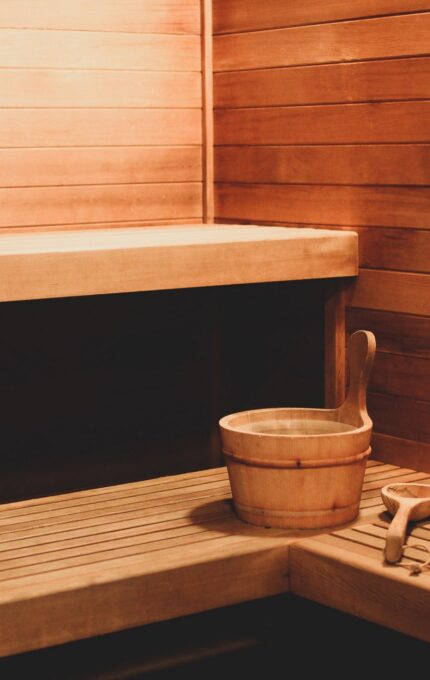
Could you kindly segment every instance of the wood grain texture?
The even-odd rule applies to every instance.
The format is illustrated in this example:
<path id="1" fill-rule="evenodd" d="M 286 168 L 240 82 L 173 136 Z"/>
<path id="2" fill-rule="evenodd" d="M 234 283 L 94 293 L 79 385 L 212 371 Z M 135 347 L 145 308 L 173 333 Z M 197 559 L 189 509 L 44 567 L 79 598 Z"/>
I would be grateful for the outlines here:
<path id="1" fill-rule="evenodd" d="M 369 390 L 382 394 L 386 394 L 402 396 L 418 400 L 430 402 L 430 360 L 428 359 L 387 353 L 377 352 L 375 363 L 369 385 Z"/>
<path id="2" fill-rule="evenodd" d="M 183 226 L 198 225 L 202 226 L 201 217 L 194 218 L 173 218 L 146 220 L 123 220 L 110 222 L 106 221 L 100 222 L 82 223 L 70 225 L 62 225 L 62 229 L 67 230 L 71 228 L 75 231 L 84 231 L 88 229 L 94 230 L 110 228 L 112 227 L 119 228 L 121 227 L 130 228 L 146 226 Z M 30 231 L 41 233 L 58 231 L 59 225 L 36 225 L 38 226 L 9 227 L 2 233 L 15 234 L 30 233 Z"/>
<path id="3" fill-rule="evenodd" d="M 220 145 L 286 145 L 313 144 L 348 144 L 428 142 L 430 138 L 429 123 L 430 102 L 395 102 L 397 103 L 334 105 L 318 106 L 220 110 L 215 111 L 215 144 Z"/>
<path id="4" fill-rule="evenodd" d="M 385 394 L 369 393 L 368 398 L 368 402 L 369 412 L 374 423 L 374 428 L 375 432 L 406 439 L 429 443 L 430 441 L 430 402 L 421 401 L 402 396 Z"/>
<path id="5" fill-rule="evenodd" d="M 177 109 L 172 106 L 168 109 L 158 110 L 110 109 L 0 109 L 0 146 L 9 148 L 42 147 L 99 146 L 201 144 L 202 140 L 201 121 L 201 111 L 197 109 Z"/>
<path id="6" fill-rule="evenodd" d="M 279 27 L 294 26 L 318 23 L 325 23 L 376 16 L 415 12 L 430 10 L 428 0 L 375 0 L 371 2 L 367 0 L 356 0 L 352 3 L 345 3 L 340 0 L 325 0 L 324 4 L 317 0 L 290 0 L 286 3 L 275 0 L 267 0 L 263 3 L 258 0 L 217 0 L 214 4 L 214 30 L 216 34 L 269 29 Z"/>
<path id="7" fill-rule="evenodd" d="M 420 574 L 420 578 L 413 580 L 407 570 L 384 565 L 383 552 L 388 521 L 384 520 L 339 531 L 330 536 L 313 539 L 306 539 L 291 546 L 289 554 L 292 592 L 310 598 L 319 602 L 429 642 L 430 636 L 427 622 L 430 615 L 430 578 L 428 573 Z M 419 565 L 423 559 L 423 552 L 408 549 L 406 555 Z M 424 532 L 426 539 L 421 540 L 426 546 L 430 544 L 427 538 L 429 531 L 425 527 Z M 412 535 L 408 542 L 415 542 Z"/>
<path id="8" fill-rule="evenodd" d="M 428 52 L 428 39 L 430 27 L 430 12 L 369 19 L 359 21 L 341 22 L 293 28 L 288 28 L 214 36 L 214 57 L 215 71 L 226 71 L 310 64 L 344 62 L 392 57 L 421 55 Z"/>
<path id="9" fill-rule="evenodd" d="M 346 311 L 346 318 L 347 332 L 351 332 L 365 326 L 374 332 L 378 340 L 378 351 L 403 354 L 409 356 L 415 356 L 430 359 L 430 317 L 396 313 L 367 309 L 349 307 Z"/>
<path id="10" fill-rule="evenodd" d="M 343 282 L 333 282 L 331 286 L 327 287 L 326 294 L 324 329 L 324 402 L 325 408 L 338 408 L 345 399 L 345 376 L 346 354 L 346 325 L 345 321 L 346 293 L 347 284 Z"/>
<path id="11" fill-rule="evenodd" d="M 0 64 L 1 68 L 62 69 L 90 69 L 162 71 L 201 71 L 200 39 L 198 35 L 169 35 L 141 33 L 132 33 L 84 31 L 24 30 L 0 28 Z"/>
<path id="12" fill-rule="evenodd" d="M 159 184 L 138 184 L 38 187 L 0 189 L 0 200 L 3 207 L 0 220 L 0 227 L 51 225 L 59 225 L 88 222 L 90 216 L 96 222 L 105 221 L 166 219 L 172 216 L 172 205 L 178 218 L 201 216 L 201 183 L 161 183 Z"/>
<path id="13" fill-rule="evenodd" d="M 329 103 L 417 99 L 428 98 L 430 93 L 429 83 L 430 61 L 428 57 L 421 57 L 338 64 L 215 73 L 215 108 L 302 105 Z"/>
<path id="14" fill-rule="evenodd" d="M 203 175 L 204 188 L 203 209 L 203 216 L 204 222 L 209 223 L 214 222 L 214 131 L 213 108 L 213 40 L 212 9 L 212 4 L 211 0 L 202 0 L 201 6 L 202 10 L 202 83 L 203 105 Z"/>
<path id="15" fill-rule="evenodd" d="M 0 4 L 0 65 L 2 69 L 0 88 L 0 133 L 2 225 L 15 228 L 96 223 L 142 223 L 202 218 L 202 85 L 201 16 L 199 0 L 126 1 L 120 4 L 98 0 L 93 3 L 44 2 L 40 3 L 19 0 Z"/>
<path id="16" fill-rule="evenodd" d="M 430 276 L 423 274 L 383 271 L 382 270 L 361 270 L 360 275 L 354 288 L 354 292 L 351 301 L 351 306 L 377 310 L 424 316 L 430 316 Z"/>
<path id="17" fill-rule="evenodd" d="M 430 228 L 430 192 L 428 188 L 339 186 L 251 184 L 220 184 L 217 189 L 217 214 L 220 218 L 237 219 L 269 220 L 304 223 L 355 225 L 369 224 L 383 226 Z"/>
<path id="18" fill-rule="evenodd" d="M 382 461 L 387 461 L 393 464 L 401 464 L 406 458 L 412 467 L 430 473 L 430 443 L 419 442 L 412 440 L 402 439 L 384 434 L 374 434 L 372 442 L 372 446 L 375 458 Z"/>
<path id="19" fill-rule="evenodd" d="M 274 228 L 240 227 L 143 228 L 53 232 L 6 234 L 0 237 L 0 258 L 2 262 L 3 284 L 0 300 L 32 299 L 207 286 L 333 277 L 354 276 L 357 270 L 357 241 L 353 234 L 300 229 L 295 231 Z M 173 201 L 187 201 L 184 185 L 143 185 L 134 209 L 146 214 L 153 210 L 152 219 L 161 210 L 160 197 L 165 196 L 168 211 Z M 110 216 L 116 210 L 124 216 L 124 203 L 130 200 L 119 194 L 117 206 L 110 204 Z M 192 206 L 186 205 L 183 210 L 199 210 L 200 203 L 194 191 L 191 195 Z M 100 196 L 100 211 L 106 211 L 106 194 Z M 44 210 L 58 214 L 58 207 L 48 204 Z M 167 188 L 177 192 L 168 200 Z M 103 188 L 112 197 L 114 187 Z M 147 193 L 152 188 L 157 186 L 157 193 L 152 195 Z M 80 216 L 75 205 L 75 220 Z M 86 212 L 85 204 L 80 211 Z"/>
<path id="20" fill-rule="evenodd" d="M 3 0 L 0 9 L 0 26 L 4 28 L 28 29 L 73 30 L 144 33 L 200 34 L 200 12 L 199 3 L 186 0 L 124 0 L 119 3 L 115 0 L 94 0 L 90 5 L 84 0 L 76 0 L 72 3 L 49 0 L 35 3 L 34 0 Z"/>
<path id="21" fill-rule="evenodd" d="M 191 146 L 104 147 L 5 149 L 0 149 L 0 187 L 15 187 L 50 186 L 101 184 L 159 182 L 192 182 L 201 181 L 202 175 L 201 148 L 197 145 Z"/>
<path id="22" fill-rule="evenodd" d="M 222 146 L 215 148 L 215 178 L 217 182 L 230 183 L 277 183 L 368 185 L 430 185 L 430 145 L 426 144 L 397 145 L 393 144 L 375 145 L 367 145 L 319 146 Z"/>
<path id="23" fill-rule="evenodd" d="M 165 478 L 166 486 L 145 482 L 139 486 L 119 487 L 119 504 L 134 500 L 138 516 L 127 525 L 128 513 L 112 513 L 110 494 L 82 495 L 80 509 L 72 493 L 69 523 L 56 507 L 68 502 L 67 497 L 57 497 L 56 502 L 36 507 L 26 506 L 33 533 L 45 518 L 51 531 L 51 553 L 49 562 L 44 562 L 43 539 L 39 538 L 32 551 L 33 558 L 20 554 L 21 566 L 15 575 L 4 572 L 2 609 L 7 626 L 2 628 L 1 655 L 32 649 L 189 613 L 287 590 L 288 586 L 285 564 L 288 539 L 281 539 L 280 532 L 271 532 L 270 539 L 265 530 L 243 528 L 226 502 L 229 486 L 225 471 L 220 475 L 216 469 L 212 474 L 198 473 L 192 476 Z M 75 530 L 73 543 L 61 543 L 61 528 L 70 529 L 74 521 L 77 528 L 81 523 L 82 535 Z M 91 500 L 98 509 L 98 527 L 86 528 Z M 155 515 L 157 499 L 166 506 L 159 518 Z M 14 527 L 17 531 L 25 519 L 24 514 Z M 219 570 L 220 557 L 226 564 Z M 103 530 L 103 512 L 107 523 Z M 171 597 L 172 586 L 177 594 Z M 58 543 L 52 529 L 58 534 Z M 208 587 L 207 577 L 213 586 Z"/>
<path id="24" fill-rule="evenodd" d="M 421 273 L 430 273 L 430 232 L 407 228 L 403 229 L 384 229 L 360 228 L 354 227 L 360 238 L 360 259 L 362 267 L 391 270 L 406 271 Z"/>
<path id="25" fill-rule="evenodd" d="M 199 73 L 189 72 L 161 72 L 105 71 L 4 69 L 0 83 L 0 106 L 15 107 L 53 108 L 57 107 L 74 108 L 86 107 L 91 108 L 105 107 L 126 108 L 168 108 L 174 105 L 175 108 L 194 108 L 201 107 L 201 77 Z"/>

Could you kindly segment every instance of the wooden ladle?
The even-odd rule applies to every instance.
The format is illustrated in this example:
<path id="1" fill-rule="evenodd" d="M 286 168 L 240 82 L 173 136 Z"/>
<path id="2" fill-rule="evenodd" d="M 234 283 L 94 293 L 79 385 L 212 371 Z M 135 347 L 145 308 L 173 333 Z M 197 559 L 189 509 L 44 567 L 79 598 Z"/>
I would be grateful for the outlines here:
<path id="1" fill-rule="evenodd" d="M 416 521 L 424 519 L 430 515 L 430 485 L 415 483 L 400 483 L 387 485 L 381 489 L 381 494 L 383 501 L 389 512 L 393 515 L 393 519 L 389 527 L 386 539 L 385 554 L 386 561 L 390 563 L 397 563 L 401 558 L 405 539 L 407 524 L 410 520 Z"/>

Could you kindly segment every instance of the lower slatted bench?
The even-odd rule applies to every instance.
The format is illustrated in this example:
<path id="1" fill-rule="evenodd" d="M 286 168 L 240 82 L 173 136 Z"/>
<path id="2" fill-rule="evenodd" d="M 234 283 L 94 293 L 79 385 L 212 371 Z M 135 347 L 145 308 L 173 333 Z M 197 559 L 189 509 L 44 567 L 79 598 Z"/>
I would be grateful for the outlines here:
<path id="1" fill-rule="evenodd" d="M 259 528 L 242 523 L 234 516 L 226 468 L 215 469 L 7 504 L 0 507 L 0 656 L 9 655 L 254 599 L 291 591 L 375 619 L 367 610 L 378 605 L 384 612 L 382 622 L 397 627 L 390 618 L 394 605 L 408 611 L 417 611 L 417 619 L 428 605 L 430 594 L 430 577 L 415 580 L 396 568 L 394 578 L 381 564 L 379 552 L 372 548 L 365 560 L 361 554 L 362 544 L 341 537 L 305 538 L 309 533 Z M 361 513 L 352 530 L 362 541 L 362 523 L 369 525 L 382 509 L 378 489 L 398 477 L 426 479 L 428 475 L 370 461 L 366 474 Z M 399 584 L 406 584 L 406 593 L 416 588 L 416 595 L 407 601 L 395 597 Z M 332 541 L 342 542 L 342 561 L 337 561 L 339 549 Z M 403 629 L 414 634 L 421 632 L 407 624 Z M 393 593 L 385 584 L 392 581 L 395 585 Z M 351 594 L 358 585 L 362 584 L 353 599 Z M 373 569 L 363 568 L 373 560 Z M 350 574 L 360 574 L 360 579 L 353 579 Z M 379 532 L 386 530 L 375 522 Z M 384 540 L 377 535 L 378 546 Z M 369 588 L 364 587 L 370 574 Z"/>

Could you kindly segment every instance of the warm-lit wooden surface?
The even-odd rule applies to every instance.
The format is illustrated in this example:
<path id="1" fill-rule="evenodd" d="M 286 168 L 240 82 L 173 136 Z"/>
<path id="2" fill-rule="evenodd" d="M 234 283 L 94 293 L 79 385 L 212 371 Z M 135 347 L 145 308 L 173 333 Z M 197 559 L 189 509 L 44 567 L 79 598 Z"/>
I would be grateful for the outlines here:
<path id="1" fill-rule="evenodd" d="M 243 70 L 257 68 L 269 68 L 273 66 L 293 66 L 297 65 L 374 59 L 410 55 L 421 55 L 428 49 L 427 36 L 430 19 L 429 14 L 412 14 L 406 15 L 377 18 L 371 20 L 335 22 L 331 25 L 322 24 L 267 30 L 266 35 L 258 31 L 247 31 L 240 33 L 217 36 L 214 45 L 216 71 Z"/>
<path id="2" fill-rule="evenodd" d="M 264 30 L 281 27 L 293 27 L 316 23 L 320 24 L 338 21 L 355 20 L 365 17 L 371 18 L 405 12 L 417 12 L 429 9 L 427 0 L 372 0 L 356 0 L 352 3 L 341 3 L 337 0 L 326 0 L 322 3 L 311 0 L 291 0 L 287 3 L 277 0 L 267 0 L 263 3 L 258 0 L 216 0 L 215 6 L 214 29 L 216 34 L 232 33 L 246 31 Z"/>
<path id="3" fill-rule="evenodd" d="M 230 486 L 224 468 L 2 505 L 0 511 L 0 654 L 5 655 L 46 646 L 282 592 L 290 590 L 289 576 L 292 572 L 293 591 L 317 599 L 328 598 L 330 604 L 364 616 L 379 606 L 383 623 L 416 634 L 430 584 L 429 575 L 415 580 L 396 567 L 389 570 L 380 564 L 384 527 L 370 530 L 376 534 L 377 551 L 366 549 L 366 560 L 360 556 L 360 541 L 369 541 L 361 524 L 380 526 L 378 517 L 383 508 L 380 497 L 380 487 L 401 478 L 413 481 L 429 479 L 426 474 L 370 461 L 365 477 L 360 515 L 354 527 L 337 532 L 336 536 L 354 536 L 354 542 L 329 536 L 317 542 L 302 538 L 310 534 L 252 527 L 238 520 L 232 512 Z M 343 561 L 337 565 L 333 541 L 343 547 Z M 415 608 L 417 623 L 415 628 L 408 628 L 411 609 Z M 293 573 L 288 565 L 288 556 L 299 541 L 293 555 Z M 360 597 L 348 597 L 356 586 L 362 588 Z M 312 555 L 319 545 L 328 558 Z M 308 566 L 308 557 L 317 561 L 318 570 Z M 373 573 L 377 575 L 378 590 L 373 591 Z M 411 599 L 398 600 L 402 594 L 411 594 Z M 334 576 L 329 572 L 332 564 L 337 568 Z M 397 612 L 400 603 L 404 614 Z M 374 565 L 366 572 L 368 562 Z"/>
<path id="4" fill-rule="evenodd" d="M 202 125 L 203 139 L 203 219 L 204 223 L 212 223 L 214 220 L 214 156 L 213 101 L 213 34 L 212 17 L 213 13 L 212 0 L 201 0 L 202 30 L 202 67 L 203 117 Z"/>
<path id="5" fill-rule="evenodd" d="M 430 192 L 430 128 L 429 124 L 430 74 L 430 6 L 427 0 L 357 0 L 352 2 L 297 0 L 286 3 L 279 0 L 220 0 L 214 4 L 214 69 L 216 218 L 222 220 L 329 226 L 357 229 L 359 234 L 361 271 L 347 314 L 349 331 L 365 328 L 376 333 L 378 350 L 370 386 L 369 408 L 376 426 L 378 454 L 385 459 L 430 470 L 429 446 L 430 394 L 425 389 L 430 362 Z"/>
<path id="6" fill-rule="evenodd" d="M 87 0 L 76 0 L 71 4 L 67 2 L 62 3 L 55 0 L 46 0 L 42 3 L 35 4 L 32 0 L 3 0 L 0 9 L 0 27 L 34 29 L 100 31 L 104 32 L 117 31 L 129 33 L 199 34 L 199 4 L 185 0 L 146 0 L 140 3 L 133 0 L 123 0 L 120 4 L 114 0 L 103 0 L 103 2 L 93 2 L 89 8 Z"/>
<path id="7" fill-rule="evenodd" d="M 0 654 L 4 655 L 195 612 L 288 590 L 287 561 L 287 543 L 279 531 L 269 531 L 242 524 L 233 514 L 230 502 L 230 489 L 225 468 L 206 471 L 2 506 L 0 514 L 0 585 L 0 609 L 2 620 L 0 631 Z"/>
<path id="8" fill-rule="evenodd" d="M 202 221 L 202 33 L 200 0 L 125 0 L 121 2 L 98 0 L 91 2 L 4 0 L 0 7 L 0 67 L 3 71 L 0 86 L 0 227 L 64 226 L 99 222 L 125 224 L 135 221 Z"/>
<path id="9" fill-rule="evenodd" d="M 303 229 L 291 230 L 275 227 L 227 226 L 209 226 L 155 227 L 66 231 L 21 232 L 12 234 L 0 233 L 0 301 L 196 287 L 217 285 L 354 276 L 357 270 L 357 237 L 351 233 Z"/>

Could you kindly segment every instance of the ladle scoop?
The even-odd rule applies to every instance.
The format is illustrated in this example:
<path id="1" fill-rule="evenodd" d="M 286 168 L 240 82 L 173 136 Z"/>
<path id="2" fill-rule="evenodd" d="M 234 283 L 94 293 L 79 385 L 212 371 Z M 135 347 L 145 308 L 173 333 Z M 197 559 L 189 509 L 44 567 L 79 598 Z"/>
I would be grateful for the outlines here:
<path id="1" fill-rule="evenodd" d="M 397 563 L 401 558 L 405 539 L 407 524 L 410 520 L 416 521 L 424 519 L 430 515 L 430 485 L 415 483 L 400 483 L 387 485 L 381 489 L 381 495 L 384 503 L 388 511 L 393 515 L 393 519 L 389 527 L 386 539 L 385 554 L 386 561 L 390 563 Z"/>

